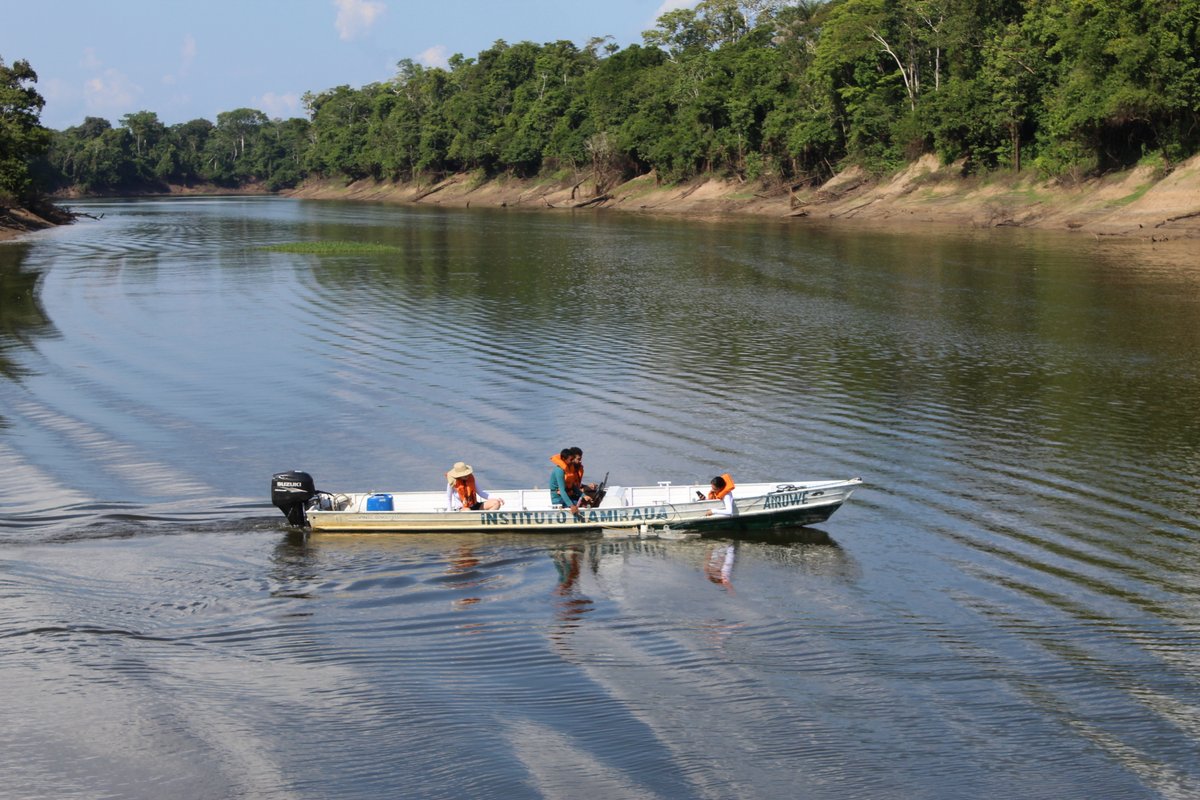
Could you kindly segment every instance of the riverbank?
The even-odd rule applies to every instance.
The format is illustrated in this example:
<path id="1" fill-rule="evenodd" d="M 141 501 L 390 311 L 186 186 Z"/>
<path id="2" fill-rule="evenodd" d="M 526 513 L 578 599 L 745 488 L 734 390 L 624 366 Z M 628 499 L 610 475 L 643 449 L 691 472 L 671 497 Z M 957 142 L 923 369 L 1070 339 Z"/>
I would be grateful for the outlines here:
<path id="1" fill-rule="evenodd" d="M 1164 176 L 1149 166 L 1071 184 L 1041 180 L 1030 174 L 962 177 L 959 165 L 943 165 L 928 155 L 889 179 L 876 179 L 853 167 L 820 186 L 799 188 L 711 177 L 670 185 L 659 184 L 652 173 L 614 186 L 597 185 L 590 175 L 523 180 L 505 176 L 487 179 L 475 174 L 455 174 L 436 182 L 312 181 L 282 194 L 296 198 L 406 203 L 451 207 L 504 207 L 566 210 L 587 208 L 706 217 L 743 216 L 810 219 L 869 228 L 907 227 L 913 224 L 977 229 L 1012 227 L 1059 231 L 1153 243 L 1200 238 L 1200 155 L 1184 162 Z M 57 208 L 65 217 L 18 208 L 0 209 L 0 241 L 71 220 L 69 212 Z M 233 190 L 211 186 L 169 186 L 165 192 L 140 192 L 144 195 L 267 194 L 261 185 Z"/>
<path id="2" fill-rule="evenodd" d="M 75 217 L 70 211 L 47 203 L 41 204 L 34 208 L 0 206 L 0 242 L 14 239 L 27 233 L 52 227 L 73 221 Z"/>
<path id="3" fill-rule="evenodd" d="M 588 179 L 524 180 L 502 177 L 486 180 L 473 175 L 454 175 L 436 183 L 398 183 L 367 180 L 350 183 L 330 181 L 310 182 L 285 194 L 298 198 L 410 203 L 456 207 L 592 208 L 700 216 L 760 216 L 782 218 L 804 218 L 871 227 L 919 224 L 977 228 L 1014 227 L 1065 231 L 1154 242 L 1200 238 L 1200 156 L 1186 161 L 1163 177 L 1147 166 L 1071 185 L 1040 180 L 1030 174 L 963 178 L 958 165 L 942 165 L 929 155 L 887 180 L 877 180 L 852 167 L 820 187 L 797 189 L 709 177 L 675 185 L 660 185 L 651 174 L 608 188 Z"/>

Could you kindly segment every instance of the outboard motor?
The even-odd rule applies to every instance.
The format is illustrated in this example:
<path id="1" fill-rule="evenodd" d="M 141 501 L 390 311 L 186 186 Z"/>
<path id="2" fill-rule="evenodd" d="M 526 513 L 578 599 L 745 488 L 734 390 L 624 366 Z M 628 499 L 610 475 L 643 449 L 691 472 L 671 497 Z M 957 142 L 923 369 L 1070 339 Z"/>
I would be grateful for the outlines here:
<path id="1" fill-rule="evenodd" d="M 272 481 L 272 503 L 283 512 L 291 524 L 299 526 L 304 525 L 306 521 L 305 509 L 309 501 L 317 494 L 313 479 L 310 474 L 300 471 L 289 471 L 273 475 Z"/>

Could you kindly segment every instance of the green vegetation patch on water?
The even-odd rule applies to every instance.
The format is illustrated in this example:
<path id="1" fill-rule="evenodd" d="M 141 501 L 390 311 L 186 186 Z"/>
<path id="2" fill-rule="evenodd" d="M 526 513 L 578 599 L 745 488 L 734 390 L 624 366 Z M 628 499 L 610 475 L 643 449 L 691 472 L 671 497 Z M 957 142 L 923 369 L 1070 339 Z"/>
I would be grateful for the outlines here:
<path id="1" fill-rule="evenodd" d="M 386 254 L 400 252 L 400 248 L 392 245 L 364 242 L 340 241 L 310 241 L 285 243 L 265 246 L 259 249 L 276 252 L 323 255 L 362 254 Z"/>

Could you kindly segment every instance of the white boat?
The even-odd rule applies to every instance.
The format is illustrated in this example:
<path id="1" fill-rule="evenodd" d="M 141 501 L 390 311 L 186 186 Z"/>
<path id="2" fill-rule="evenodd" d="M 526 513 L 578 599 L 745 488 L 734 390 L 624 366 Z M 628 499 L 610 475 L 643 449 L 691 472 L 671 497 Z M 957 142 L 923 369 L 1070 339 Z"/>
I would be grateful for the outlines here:
<path id="1" fill-rule="evenodd" d="M 445 491 L 331 493 L 317 490 L 309 473 L 295 471 L 276 474 L 272 482 L 272 501 L 294 525 L 306 526 L 315 532 L 367 533 L 494 532 L 572 532 L 612 530 L 647 531 L 669 529 L 699 530 L 811 524 L 826 521 L 862 483 L 862 479 L 737 483 L 733 492 L 738 515 L 731 517 L 716 513 L 725 507 L 721 501 L 699 499 L 709 492 L 708 484 L 676 484 L 665 480 L 652 486 L 607 486 L 599 506 L 577 511 L 552 507 L 548 489 L 489 490 L 489 497 L 505 501 L 499 510 L 455 511 L 447 508 Z"/>

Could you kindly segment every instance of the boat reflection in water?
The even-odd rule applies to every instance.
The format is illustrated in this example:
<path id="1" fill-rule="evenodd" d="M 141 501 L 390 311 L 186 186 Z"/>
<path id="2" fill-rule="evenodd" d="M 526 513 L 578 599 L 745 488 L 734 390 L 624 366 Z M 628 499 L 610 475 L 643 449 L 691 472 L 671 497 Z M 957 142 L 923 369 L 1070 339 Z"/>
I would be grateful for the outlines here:
<path id="1" fill-rule="evenodd" d="M 289 531 L 275 549 L 277 594 L 318 599 L 323 595 L 391 586 L 399 603 L 406 594 L 443 593 L 457 608 L 496 600 L 508 603 L 552 599 L 558 611 L 576 620 L 599 604 L 665 586 L 698 590 L 711 583 L 732 590 L 735 578 L 751 582 L 765 570 L 775 578 L 798 574 L 843 582 L 857 580 L 861 571 L 851 557 L 827 532 L 815 528 L 802 526 L 767 530 L 730 538 L 663 539 L 633 535 L 626 538 L 608 538 L 594 533 L 575 536 L 524 534 L 350 534 L 334 536 L 308 536 L 299 531 Z M 376 574 L 369 583 L 354 574 L 364 572 Z"/>

